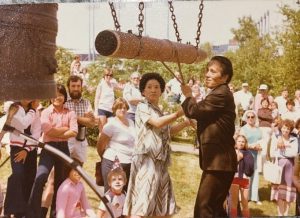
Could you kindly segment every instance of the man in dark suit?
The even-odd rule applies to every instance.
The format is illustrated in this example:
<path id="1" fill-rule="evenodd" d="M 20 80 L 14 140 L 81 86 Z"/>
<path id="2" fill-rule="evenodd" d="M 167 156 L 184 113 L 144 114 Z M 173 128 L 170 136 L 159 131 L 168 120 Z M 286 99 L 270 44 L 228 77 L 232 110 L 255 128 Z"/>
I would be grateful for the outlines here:
<path id="1" fill-rule="evenodd" d="M 233 96 L 228 86 L 233 74 L 232 64 L 230 60 L 222 56 L 214 56 L 208 63 L 205 75 L 205 81 L 206 87 L 210 90 L 204 100 L 197 103 L 192 96 L 191 88 L 187 85 L 182 85 L 182 92 L 186 98 L 182 105 L 185 114 L 188 118 L 197 119 L 197 134 L 200 145 L 199 154 L 200 167 L 203 171 L 194 210 L 194 217 L 226 217 L 227 215 L 223 206 L 236 170 L 237 170 L 237 158 L 234 148 L 235 142 L 233 138 L 235 127 L 234 123 L 235 117 L 235 106 Z"/>

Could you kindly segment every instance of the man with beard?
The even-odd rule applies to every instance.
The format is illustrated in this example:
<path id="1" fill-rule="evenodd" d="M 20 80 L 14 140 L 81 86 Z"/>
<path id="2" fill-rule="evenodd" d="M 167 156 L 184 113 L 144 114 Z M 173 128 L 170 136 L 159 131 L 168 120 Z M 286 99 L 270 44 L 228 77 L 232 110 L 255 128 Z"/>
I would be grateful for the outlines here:
<path id="1" fill-rule="evenodd" d="M 82 87 L 83 81 L 81 77 L 73 75 L 68 78 L 67 85 L 69 93 L 69 98 L 65 104 L 65 107 L 76 112 L 77 117 L 78 127 L 78 132 L 77 136 L 69 139 L 68 143 L 71 157 L 77 159 L 83 163 L 86 161 L 87 155 L 87 148 L 88 144 L 87 140 L 85 136 L 87 127 L 91 128 L 96 125 L 96 121 L 90 101 L 82 98 Z"/>

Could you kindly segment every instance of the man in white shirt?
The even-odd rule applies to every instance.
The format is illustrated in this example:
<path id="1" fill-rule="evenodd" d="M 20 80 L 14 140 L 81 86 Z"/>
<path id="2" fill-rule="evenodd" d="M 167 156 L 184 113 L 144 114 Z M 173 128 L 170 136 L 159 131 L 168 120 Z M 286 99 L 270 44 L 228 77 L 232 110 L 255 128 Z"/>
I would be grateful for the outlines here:
<path id="1" fill-rule="evenodd" d="M 135 113 L 137 105 L 142 100 L 142 96 L 139 89 L 140 75 L 138 72 L 135 72 L 131 74 L 131 82 L 127 83 L 124 88 L 123 93 L 123 98 L 127 101 L 129 108 L 129 109 L 127 112 L 128 119 L 135 121 Z"/>
<path id="2" fill-rule="evenodd" d="M 288 95 L 288 91 L 286 87 L 282 89 L 281 95 L 276 97 L 274 100 L 278 105 L 279 114 L 281 115 L 285 113 L 286 111 L 287 113 L 286 101 L 287 103 Z"/>
<path id="3" fill-rule="evenodd" d="M 181 83 L 182 79 L 180 74 L 179 72 L 175 72 L 175 77 L 169 81 L 166 85 L 166 90 L 168 98 L 168 100 L 172 103 L 180 103 L 180 98 L 182 94 L 181 89 Z"/>
<path id="4" fill-rule="evenodd" d="M 236 105 L 236 107 L 239 103 L 244 111 L 252 109 L 252 105 L 254 100 L 253 97 L 252 93 L 249 91 L 249 87 L 248 83 L 243 83 L 242 85 L 242 89 L 234 93 L 234 98 Z"/>

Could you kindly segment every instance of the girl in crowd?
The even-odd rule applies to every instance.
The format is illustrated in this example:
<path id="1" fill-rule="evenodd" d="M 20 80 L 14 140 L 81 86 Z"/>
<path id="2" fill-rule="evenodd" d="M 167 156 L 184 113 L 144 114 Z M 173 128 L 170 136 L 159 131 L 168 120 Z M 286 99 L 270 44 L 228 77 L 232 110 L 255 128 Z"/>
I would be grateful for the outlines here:
<path id="1" fill-rule="evenodd" d="M 249 176 L 253 175 L 254 169 L 254 160 L 251 152 L 247 150 L 248 148 L 247 138 L 243 135 L 238 135 L 236 139 L 236 149 L 238 164 L 238 170 L 234 177 L 230 190 L 231 207 L 230 210 L 230 217 L 237 217 L 237 208 L 239 201 L 239 196 L 241 196 L 242 212 L 242 217 L 250 217 L 250 213 L 248 205 L 249 188 L 250 182 Z"/>
<path id="2" fill-rule="evenodd" d="M 258 126 L 257 127 L 258 122 L 257 117 L 255 111 L 251 110 L 247 110 L 243 116 L 243 120 L 247 122 L 246 123 L 242 128 L 241 126 L 240 134 L 245 136 L 248 142 L 248 148 L 252 154 L 254 158 L 254 170 L 255 168 L 253 175 L 251 176 L 250 189 L 250 193 L 249 200 L 255 202 L 259 205 L 261 205 L 261 203 L 259 200 L 259 196 L 258 192 L 259 186 L 259 170 L 257 164 L 258 152 L 262 150 L 261 141 L 262 137 L 262 133 Z"/>
<path id="3" fill-rule="evenodd" d="M 174 134 L 190 124 L 188 120 L 173 126 L 168 125 L 184 114 L 181 108 L 176 112 L 165 116 L 159 107 L 159 100 L 161 95 L 165 89 L 165 80 L 157 73 L 147 73 L 142 76 L 139 88 L 142 94 L 146 99 L 137 106 L 136 117 L 136 123 L 137 141 L 132 160 L 131 172 L 123 214 L 135 218 L 147 216 L 152 216 L 169 217 L 175 213 L 176 207 L 175 198 L 170 177 L 168 171 L 168 167 L 170 163 L 170 134 Z"/>
<path id="4" fill-rule="evenodd" d="M 4 204 L 4 215 L 13 215 L 17 218 L 22 217 L 26 214 L 26 207 L 36 173 L 37 153 L 36 148 L 31 147 L 32 143 L 28 142 L 18 135 L 14 133 L 10 133 L 10 154 L 12 173 L 8 179 L 6 196 Z M 41 124 L 39 114 L 37 110 L 39 104 L 38 100 L 23 100 L 12 104 L 9 109 L 6 123 L 19 130 L 31 136 L 36 139 L 39 139 L 41 132 Z"/>
<path id="5" fill-rule="evenodd" d="M 101 158 L 101 167 L 102 175 L 104 179 L 104 187 L 106 192 L 110 188 L 107 179 L 106 180 L 108 174 L 111 170 L 116 156 L 118 157 L 123 168 L 126 173 L 127 177 L 129 178 L 131 162 L 132 162 L 132 156 L 135 140 L 135 133 L 134 122 L 127 118 L 127 111 L 129 107 L 126 101 L 122 98 L 115 99 L 112 109 L 116 117 L 110 118 L 106 124 L 105 124 L 99 139 L 97 143 L 97 149 L 98 153 Z M 127 185 L 124 190 L 127 191 Z"/>
<path id="6" fill-rule="evenodd" d="M 280 127 L 280 132 L 281 134 L 277 136 L 273 133 L 271 144 L 271 157 L 275 157 L 278 158 L 278 164 L 283 167 L 283 171 L 280 185 L 272 184 L 271 191 L 271 200 L 276 200 L 277 204 L 278 216 L 287 216 L 289 211 L 290 203 L 296 201 L 296 189 L 293 183 L 292 179 L 293 177 L 294 159 L 297 155 L 298 149 L 298 143 L 297 138 L 291 135 L 291 131 L 293 130 L 294 124 L 292 120 L 283 120 Z"/>
<path id="7" fill-rule="evenodd" d="M 69 156 L 68 139 L 76 136 L 78 129 L 76 115 L 74 111 L 71 111 L 63 106 L 67 99 L 67 93 L 65 88 L 63 85 L 57 84 L 56 97 L 51 100 L 51 105 L 42 111 L 41 118 L 43 137 L 43 142 L 44 142 L 57 149 Z M 51 170 L 54 165 L 54 193 L 52 201 L 52 213 L 49 217 L 55 217 L 56 194 L 59 186 L 67 178 L 64 165 L 62 161 L 47 151 L 43 149 L 41 153 L 37 172 L 29 201 L 29 205 L 27 217 L 41 217 L 41 200 L 44 187 Z"/>

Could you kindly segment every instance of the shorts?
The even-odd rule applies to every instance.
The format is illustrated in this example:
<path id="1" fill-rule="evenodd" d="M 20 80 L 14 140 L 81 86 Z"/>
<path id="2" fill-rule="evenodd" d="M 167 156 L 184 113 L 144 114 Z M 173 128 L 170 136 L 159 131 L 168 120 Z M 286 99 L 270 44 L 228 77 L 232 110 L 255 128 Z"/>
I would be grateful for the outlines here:
<path id="1" fill-rule="evenodd" d="M 242 188 L 247 189 L 249 189 L 249 179 L 247 178 L 241 178 L 235 177 L 232 182 L 232 184 L 238 185 Z"/>
<path id="2" fill-rule="evenodd" d="M 98 115 L 101 116 L 106 116 L 108 118 L 113 116 L 113 113 L 112 112 L 100 109 L 98 109 Z"/>

